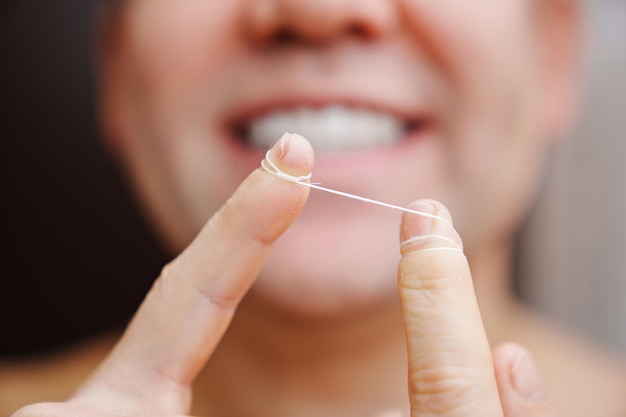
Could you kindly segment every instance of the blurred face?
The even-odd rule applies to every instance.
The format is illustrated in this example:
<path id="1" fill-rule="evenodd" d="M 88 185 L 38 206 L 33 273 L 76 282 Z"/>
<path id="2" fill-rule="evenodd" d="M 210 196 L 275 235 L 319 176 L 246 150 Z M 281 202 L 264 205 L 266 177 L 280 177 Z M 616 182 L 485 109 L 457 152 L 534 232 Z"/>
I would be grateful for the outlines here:
<path id="1" fill-rule="evenodd" d="M 422 197 L 439 199 L 450 208 L 471 255 L 472 247 L 508 240 L 530 199 L 548 141 L 557 128 L 554 91 L 546 85 L 553 75 L 543 5 L 529 0 L 426 1 L 422 0 L 130 0 L 122 13 L 108 52 L 105 75 L 105 119 L 113 144 L 121 155 L 148 212 L 166 242 L 175 251 L 181 250 L 251 171 L 257 168 L 267 149 L 285 131 L 301 133 L 309 139 L 317 153 L 313 181 L 333 188 L 401 205 Z M 304 212 L 275 248 L 251 295 L 267 305 L 303 314 L 333 314 L 394 300 L 399 213 L 313 191 Z"/>

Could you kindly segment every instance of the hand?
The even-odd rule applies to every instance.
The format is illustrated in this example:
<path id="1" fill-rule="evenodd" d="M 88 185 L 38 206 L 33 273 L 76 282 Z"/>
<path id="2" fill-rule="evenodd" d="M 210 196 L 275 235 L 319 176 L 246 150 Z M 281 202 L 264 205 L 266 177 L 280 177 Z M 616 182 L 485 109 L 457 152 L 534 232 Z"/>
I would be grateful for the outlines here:
<path id="1" fill-rule="evenodd" d="M 272 244 L 289 226 L 299 213 L 307 198 L 309 189 L 283 180 L 258 169 L 248 177 L 221 210 L 213 216 L 190 246 L 164 269 L 118 344 L 91 379 L 68 402 L 30 405 L 16 412 L 12 417 L 99 417 L 159 415 L 178 416 L 188 414 L 191 403 L 191 383 L 212 353 L 225 331 L 239 302 L 256 277 Z M 491 355 L 474 298 L 469 270 L 464 255 L 456 252 L 422 250 L 451 245 L 447 240 L 432 238 L 402 246 L 404 255 L 399 268 L 399 283 L 408 339 L 410 368 L 410 397 L 413 416 L 479 416 L 536 417 L 553 415 L 541 401 L 539 387 L 534 378 L 531 358 L 516 346 L 506 346 Z M 282 171 L 295 176 L 307 175 L 313 166 L 313 153 L 306 141 L 296 136 L 277 144 L 269 155 Z M 404 238 L 428 234 L 437 234 L 461 242 L 454 230 L 446 224 L 409 215 L 403 221 Z M 430 209 L 449 219 L 447 211 L 439 205 L 420 203 L 417 209 L 424 211 Z M 272 206 L 268 201 L 281 202 Z"/>
<path id="2" fill-rule="evenodd" d="M 407 338 L 409 363 L 409 392 L 412 417 L 458 416 L 463 417 L 543 417 L 554 416 L 553 411 L 545 401 L 540 377 L 531 356 L 521 347 L 511 344 L 501 346 L 492 353 L 483 326 L 473 288 L 471 274 L 466 258 L 459 249 L 463 243 L 451 224 L 452 220 L 446 208 L 434 201 L 418 201 L 410 208 L 440 216 L 449 221 L 433 220 L 412 214 L 404 214 L 402 226 L 402 257 L 398 272 L 398 282 Z"/>
<path id="3" fill-rule="evenodd" d="M 280 179 L 259 168 L 245 180 L 227 203 L 209 221 L 197 237 L 183 253 L 165 268 L 142 304 L 119 343 L 90 380 L 67 403 L 30 405 L 16 412 L 12 417 L 59 417 L 168 416 L 184 415 L 189 412 L 191 403 L 191 383 L 212 353 L 225 331 L 239 302 L 258 274 L 272 244 L 289 226 L 297 216 L 306 201 L 309 189 Z M 313 153 L 308 142 L 298 136 L 278 142 L 269 156 L 281 170 L 291 175 L 298 176 L 309 174 L 313 165 Z"/>

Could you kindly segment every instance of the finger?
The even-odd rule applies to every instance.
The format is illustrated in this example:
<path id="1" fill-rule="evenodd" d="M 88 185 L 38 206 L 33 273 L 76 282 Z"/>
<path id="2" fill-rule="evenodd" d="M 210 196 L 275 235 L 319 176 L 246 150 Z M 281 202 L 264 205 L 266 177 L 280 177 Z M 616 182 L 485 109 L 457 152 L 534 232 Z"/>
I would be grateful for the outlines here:
<path id="1" fill-rule="evenodd" d="M 398 281 L 407 337 L 409 361 L 409 385 L 412 417 L 433 416 L 493 417 L 502 415 L 494 374 L 491 353 L 482 323 L 474 293 L 468 263 L 461 249 L 461 240 L 452 226 L 449 212 L 440 204 L 433 201 L 419 201 L 410 208 L 442 217 L 434 220 L 411 214 L 404 214 L 401 232 L 403 242 L 401 246 L 402 258 L 399 266 Z"/>
<path id="2" fill-rule="evenodd" d="M 51 417 L 70 416 L 93 417 L 111 417 L 111 415 L 87 408 L 65 403 L 39 403 L 26 406 L 18 410 L 10 416 L 13 417 Z"/>
<path id="3" fill-rule="evenodd" d="M 257 169 L 240 186 L 229 201 L 212 217 L 189 247 L 165 268 L 144 301 L 121 340 L 96 376 L 80 391 L 75 400 L 89 403 L 97 401 L 133 408 L 138 404 L 145 408 L 171 414 L 185 414 L 190 401 L 189 386 L 216 346 L 226 329 L 239 302 L 258 274 L 272 244 L 294 221 L 308 197 L 308 188 L 282 180 L 262 169 Z M 313 163 L 313 152 L 308 142 L 299 135 L 285 135 L 274 147 L 268 156 L 285 173 L 298 176 L 310 173 Z"/>
<path id="4" fill-rule="evenodd" d="M 493 354 L 495 373 L 505 417 L 554 417 L 554 412 L 546 401 L 543 384 L 538 368 L 529 352 L 516 344 L 506 344 L 497 348 Z"/>
<path id="5" fill-rule="evenodd" d="M 395 409 L 397 410 L 388 410 L 381 413 L 377 413 L 375 417 L 407 417 L 410 415 L 410 411 L 408 409 L 404 410 L 400 409 Z"/>

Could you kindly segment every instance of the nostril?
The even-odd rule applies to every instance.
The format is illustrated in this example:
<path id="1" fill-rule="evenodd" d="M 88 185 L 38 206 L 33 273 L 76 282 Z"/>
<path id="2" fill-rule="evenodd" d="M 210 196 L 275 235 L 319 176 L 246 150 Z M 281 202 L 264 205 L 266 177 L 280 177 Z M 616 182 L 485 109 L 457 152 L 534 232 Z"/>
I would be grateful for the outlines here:
<path id="1" fill-rule="evenodd" d="M 373 41 L 395 31 L 400 24 L 396 3 L 389 0 L 313 0 L 265 0 L 246 3 L 245 13 L 242 17 L 242 28 L 253 43 L 264 47 L 279 46 L 319 46 L 333 42 L 342 38 L 350 38 L 362 41 Z"/>
<path id="2" fill-rule="evenodd" d="M 350 25 L 347 29 L 347 33 L 355 37 L 364 39 L 368 39 L 374 36 L 373 35 L 367 28 L 360 24 L 356 23 Z"/>
<path id="3" fill-rule="evenodd" d="M 299 39 L 298 35 L 292 30 L 288 28 L 281 28 L 273 34 L 272 39 L 273 43 L 279 45 L 285 45 L 297 43 Z"/>

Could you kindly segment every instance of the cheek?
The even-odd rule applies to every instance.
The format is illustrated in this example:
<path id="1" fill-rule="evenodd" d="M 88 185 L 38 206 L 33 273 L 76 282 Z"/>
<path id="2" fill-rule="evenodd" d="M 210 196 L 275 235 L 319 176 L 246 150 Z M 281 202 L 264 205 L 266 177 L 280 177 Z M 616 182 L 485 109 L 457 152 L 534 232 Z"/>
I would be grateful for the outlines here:
<path id="1" fill-rule="evenodd" d="M 225 165 L 224 159 L 216 156 L 216 132 L 211 131 L 205 103 L 210 100 L 211 84 L 220 63 L 236 50 L 237 34 L 235 25 L 237 1 L 216 2 L 200 0 L 138 0 L 133 2 L 127 16 L 126 30 L 133 81 L 136 124 L 139 129 L 134 139 L 137 157 L 143 159 L 142 166 L 147 166 L 151 173 L 146 176 L 154 185 L 139 184 L 141 188 L 158 190 L 159 196 L 149 191 L 154 205 L 168 204 L 167 215 L 176 220 L 175 225 L 167 218 L 167 229 L 179 228 L 187 231 L 184 239 L 177 235 L 176 242 L 183 242 L 191 238 L 213 212 L 225 201 L 245 175 L 241 172 Z"/>
<path id="2" fill-rule="evenodd" d="M 526 207 L 533 189 L 541 155 L 538 127 L 539 118 L 537 70 L 529 2 L 506 0 L 496 2 L 481 0 L 469 2 L 460 0 L 454 1 L 430 2 L 419 0 L 406 0 L 404 4 L 406 21 L 414 39 L 424 45 L 432 60 L 437 63 L 451 84 L 454 95 L 443 126 L 450 150 L 450 162 L 455 190 L 450 197 L 451 210 L 470 246 L 473 237 L 501 230 L 510 230 L 511 226 L 521 216 L 520 207 Z"/>
<path id="3" fill-rule="evenodd" d="M 526 89 L 521 84 L 520 88 L 491 99 L 490 104 L 467 112 L 466 118 L 461 118 L 456 126 L 454 142 L 454 182 L 457 187 L 456 198 L 457 211 L 453 211 L 461 224 L 467 244 L 471 247 L 474 239 L 479 240 L 497 233 L 507 234 L 513 231 L 526 211 L 533 197 L 542 168 L 547 144 L 540 129 L 541 119 L 535 100 L 527 93 L 531 86 Z"/>
<path id="4" fill-rule="evenodd" d="M 146 101 L 160 106 L 158 117 L 175 117 L 177 113 L 190 111 L 189 107 L 202 101 L 204 97 L 209 94 L 207 90 L 208 78 L 235 48 L 234 44 L 238 38 L 234 32 L 238 27 L 235 23 L 237 16 L 237 1 L 218 2 L 199 0 L 138 0 L 131 7 L 127 29 L 135 81 L 139 83 L 142 94 L 148 96 Z"/>
<path id="5" fill-rule="evenodd" d="M 534 70 L 533 65 L 531 10 L 527 2 L 514 0 L 504 0 L 496 2 L 489 0 L 478 0 L 469 2 L 464 0 L 450 0 L 435 2 L 420 0 L 406 0 L 402 3 L 404 19 L 414 41 L 424 49 L 432 62 L 437 63 L 441 72 L 445 74 L 455 92 L 454 109 L 450 112 L 452 119 L 470 112 L 477 115 L 499 109 L 503 102 L 511 99 L 512 90 L 527 82 L 529 70 Z M 476 120 L 475 116 L 466 118 Z"/>

